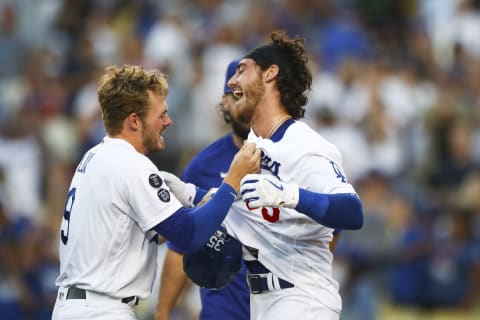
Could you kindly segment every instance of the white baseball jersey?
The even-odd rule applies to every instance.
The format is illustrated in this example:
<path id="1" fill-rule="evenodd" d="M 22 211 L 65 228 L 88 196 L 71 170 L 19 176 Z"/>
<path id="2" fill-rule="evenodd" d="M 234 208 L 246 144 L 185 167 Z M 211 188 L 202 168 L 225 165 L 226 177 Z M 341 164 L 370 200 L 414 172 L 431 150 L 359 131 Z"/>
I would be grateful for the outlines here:
<path id="1" fill-rule="evenodd" d="M 261 208 L 250 210 L 245 202 L 240 200 L 235 202 L 224 223 L 229 233 L 241 241 L 244 245 L 258 250 L 258 260 L 273 273 L 315 297 L 324 305 L 337 312 L 341 311 L 341 300 L 338 290 L 338 284 L 332 277 L 332 255 L 329 248 L 333 230 L 316 222 L 304 214 L 288 208 Z M 335 146 L 329 143 L 303 122 L 296 121 L 289 126 L 280 140 L 276 142 L 258 137 L 251 131 L 247 140 L 255 143 L 263 152 L 261 167 L 261 174 L 273 174 L 286 183 L 296 182 L 302 188 L 320 193 L 355 193 L 354 189 L 347 181 L 341 167 L 341 155 Z M 245 251 L 244 260 L 254 260 L 253 256 Z"/>
<path id="2" fill-rule="evenodd" d="M 157 267 L 157 252 L 156 233 L 150 229 L 170 216 L 183 206 L 169 191 L 165 183 L 161 178 L 157 168 L 146 156 L 137 152 L 132 145 L 123 140 L 105 137 L 102 142 L 88 151 L 76 169 L 67 198 L 61 229 L 61 236 L 59 248 L 60 264 L 60 274 L 56 281 L 57 286 L 64 287 L 74 286 L 116 298 L 135 296 L 146 298 L 150 295 Z"/>

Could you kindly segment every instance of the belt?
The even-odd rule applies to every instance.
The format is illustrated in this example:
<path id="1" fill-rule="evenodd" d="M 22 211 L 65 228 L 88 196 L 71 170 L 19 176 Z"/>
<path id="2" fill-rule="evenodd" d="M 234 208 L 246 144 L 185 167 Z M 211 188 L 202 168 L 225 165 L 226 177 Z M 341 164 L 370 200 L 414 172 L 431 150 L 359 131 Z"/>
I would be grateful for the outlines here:
<path id="1" fill-rule="evenodd" d="M 272 291 L 290 288 L 295 286 L 291 283 L 278 277 L 271 272 L 258 261 L 245 261 L 247 268 L 249 272 L 247 276 L 247 282 L 250 289 L 250 293 L 255 294 L 259 294 L 268 291 Z"/>
<path id="2" fill-rule="evenodd" d="M 83 299 L 83 300 L 87 299 L 87 291 L 83 289 L 74 286 L 70 287 L 69 287 L 67 292 L 66 297 L 67 300 L 72 299 Z M 123 298 L 120 300 L 121 302 L 130 305 L 128 306 L 133 306 L 138 305 L 139 299 L 139 298 L 135 296 L 131 296 L 129 297 Z"/>

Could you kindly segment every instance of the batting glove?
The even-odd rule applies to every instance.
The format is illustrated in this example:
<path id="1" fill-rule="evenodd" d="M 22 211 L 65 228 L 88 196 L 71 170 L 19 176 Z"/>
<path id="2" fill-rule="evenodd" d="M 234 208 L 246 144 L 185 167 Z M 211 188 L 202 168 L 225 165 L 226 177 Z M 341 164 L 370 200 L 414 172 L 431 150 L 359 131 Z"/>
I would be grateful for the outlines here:
<path id="1" fill-rule="evenodd" d="M 299 199 L 299 186 L 293 183 L 291 184 L 284 183 L 274 176 L 270 175 L 256 174 L 247 174 L 241 181 L 240 192 L 244 201 L 248 202 L 249 207 L 253 208 L 264 207 L 279 207 L 294 208 L 297 206 Z"/>
<path id="2" fill-rule="evenodd" d="M 175 175 L 165 171 L 160 171 L 161 175 L 170 189 L 177 199 L 181 202 L 184 207 L 193 207 L 193 202 L 195 198 L 196 192 L 196 186 L 191 183 L 186 183 L 181 180 Z"/>

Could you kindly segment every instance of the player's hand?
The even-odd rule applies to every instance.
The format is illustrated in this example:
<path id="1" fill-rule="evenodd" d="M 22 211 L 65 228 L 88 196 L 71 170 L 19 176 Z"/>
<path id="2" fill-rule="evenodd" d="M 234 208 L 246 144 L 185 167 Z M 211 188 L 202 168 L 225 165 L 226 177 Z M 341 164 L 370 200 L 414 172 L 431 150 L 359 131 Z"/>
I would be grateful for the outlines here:
<path id="1" fill-rule="evenodd" d="M 186 183 L 181 180 L 175 175 L 165 171 L 160 171 L 161 175 L 170 189 L 177 199 L 181 202 L 184 207 L 193 207 L 193 202 L 195 198 L 196 192 L 196 186 L 191 183 Z"/>
<path id="2" fill-rule="evenodd" d="M 269 207 L 281 207 L 294 208 L 297 206 L 299 199 L 299 186 L 296 184 L 288 184 L 281 181 L 273 175 L 257 174 L 247 174 L 241 181 L 240 191 L 243 200 L 247 202 L 250 208 Z"/>
<path id="3" fill-rule="evenodd" d="M 261 150 L 256 148 L 256 145 L 253 143 L 245 143 L 237 153 L 232 161 L 228 172 L 226 176 L 223 181 L 231 186 L 238 192 L 240 188 L 240 181 L 246 174 L 259 172 L 260 168 L 261 154 Z"/>

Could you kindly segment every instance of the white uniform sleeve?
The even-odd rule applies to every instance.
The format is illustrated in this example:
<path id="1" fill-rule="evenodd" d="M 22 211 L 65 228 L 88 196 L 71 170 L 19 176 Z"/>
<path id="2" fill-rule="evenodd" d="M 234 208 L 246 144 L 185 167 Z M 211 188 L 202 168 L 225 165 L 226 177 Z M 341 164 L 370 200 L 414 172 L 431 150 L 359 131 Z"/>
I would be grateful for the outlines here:
<path id="1" fill-rule="evenodd" d="M 153 164 L 137 168 L 133 168 L 126 173 L 127 185 L 126 191 L 128 195 L 127 199 L 131 208 L 130 216 L 137 222 L 143 231 L 149 230 L 156 225 L 166 219 L 183 206 L 177 198 L 170 191 L 164 180 L 161 177 L 159 172 Z"/>
<path id="2" fill-rule="evenodd" d="M 311 156 L 301 161 L 304 169 L 303 172 L 304 178 L 300 181 L 305 181 L 300 187 L 305 188 L 311 191 L 328 194 L 343 193 L 356 193 L 352 185 L 348 183 L 348 180 L 343 170 L 340 165 L 332 160 L 319 156 Z"/>

